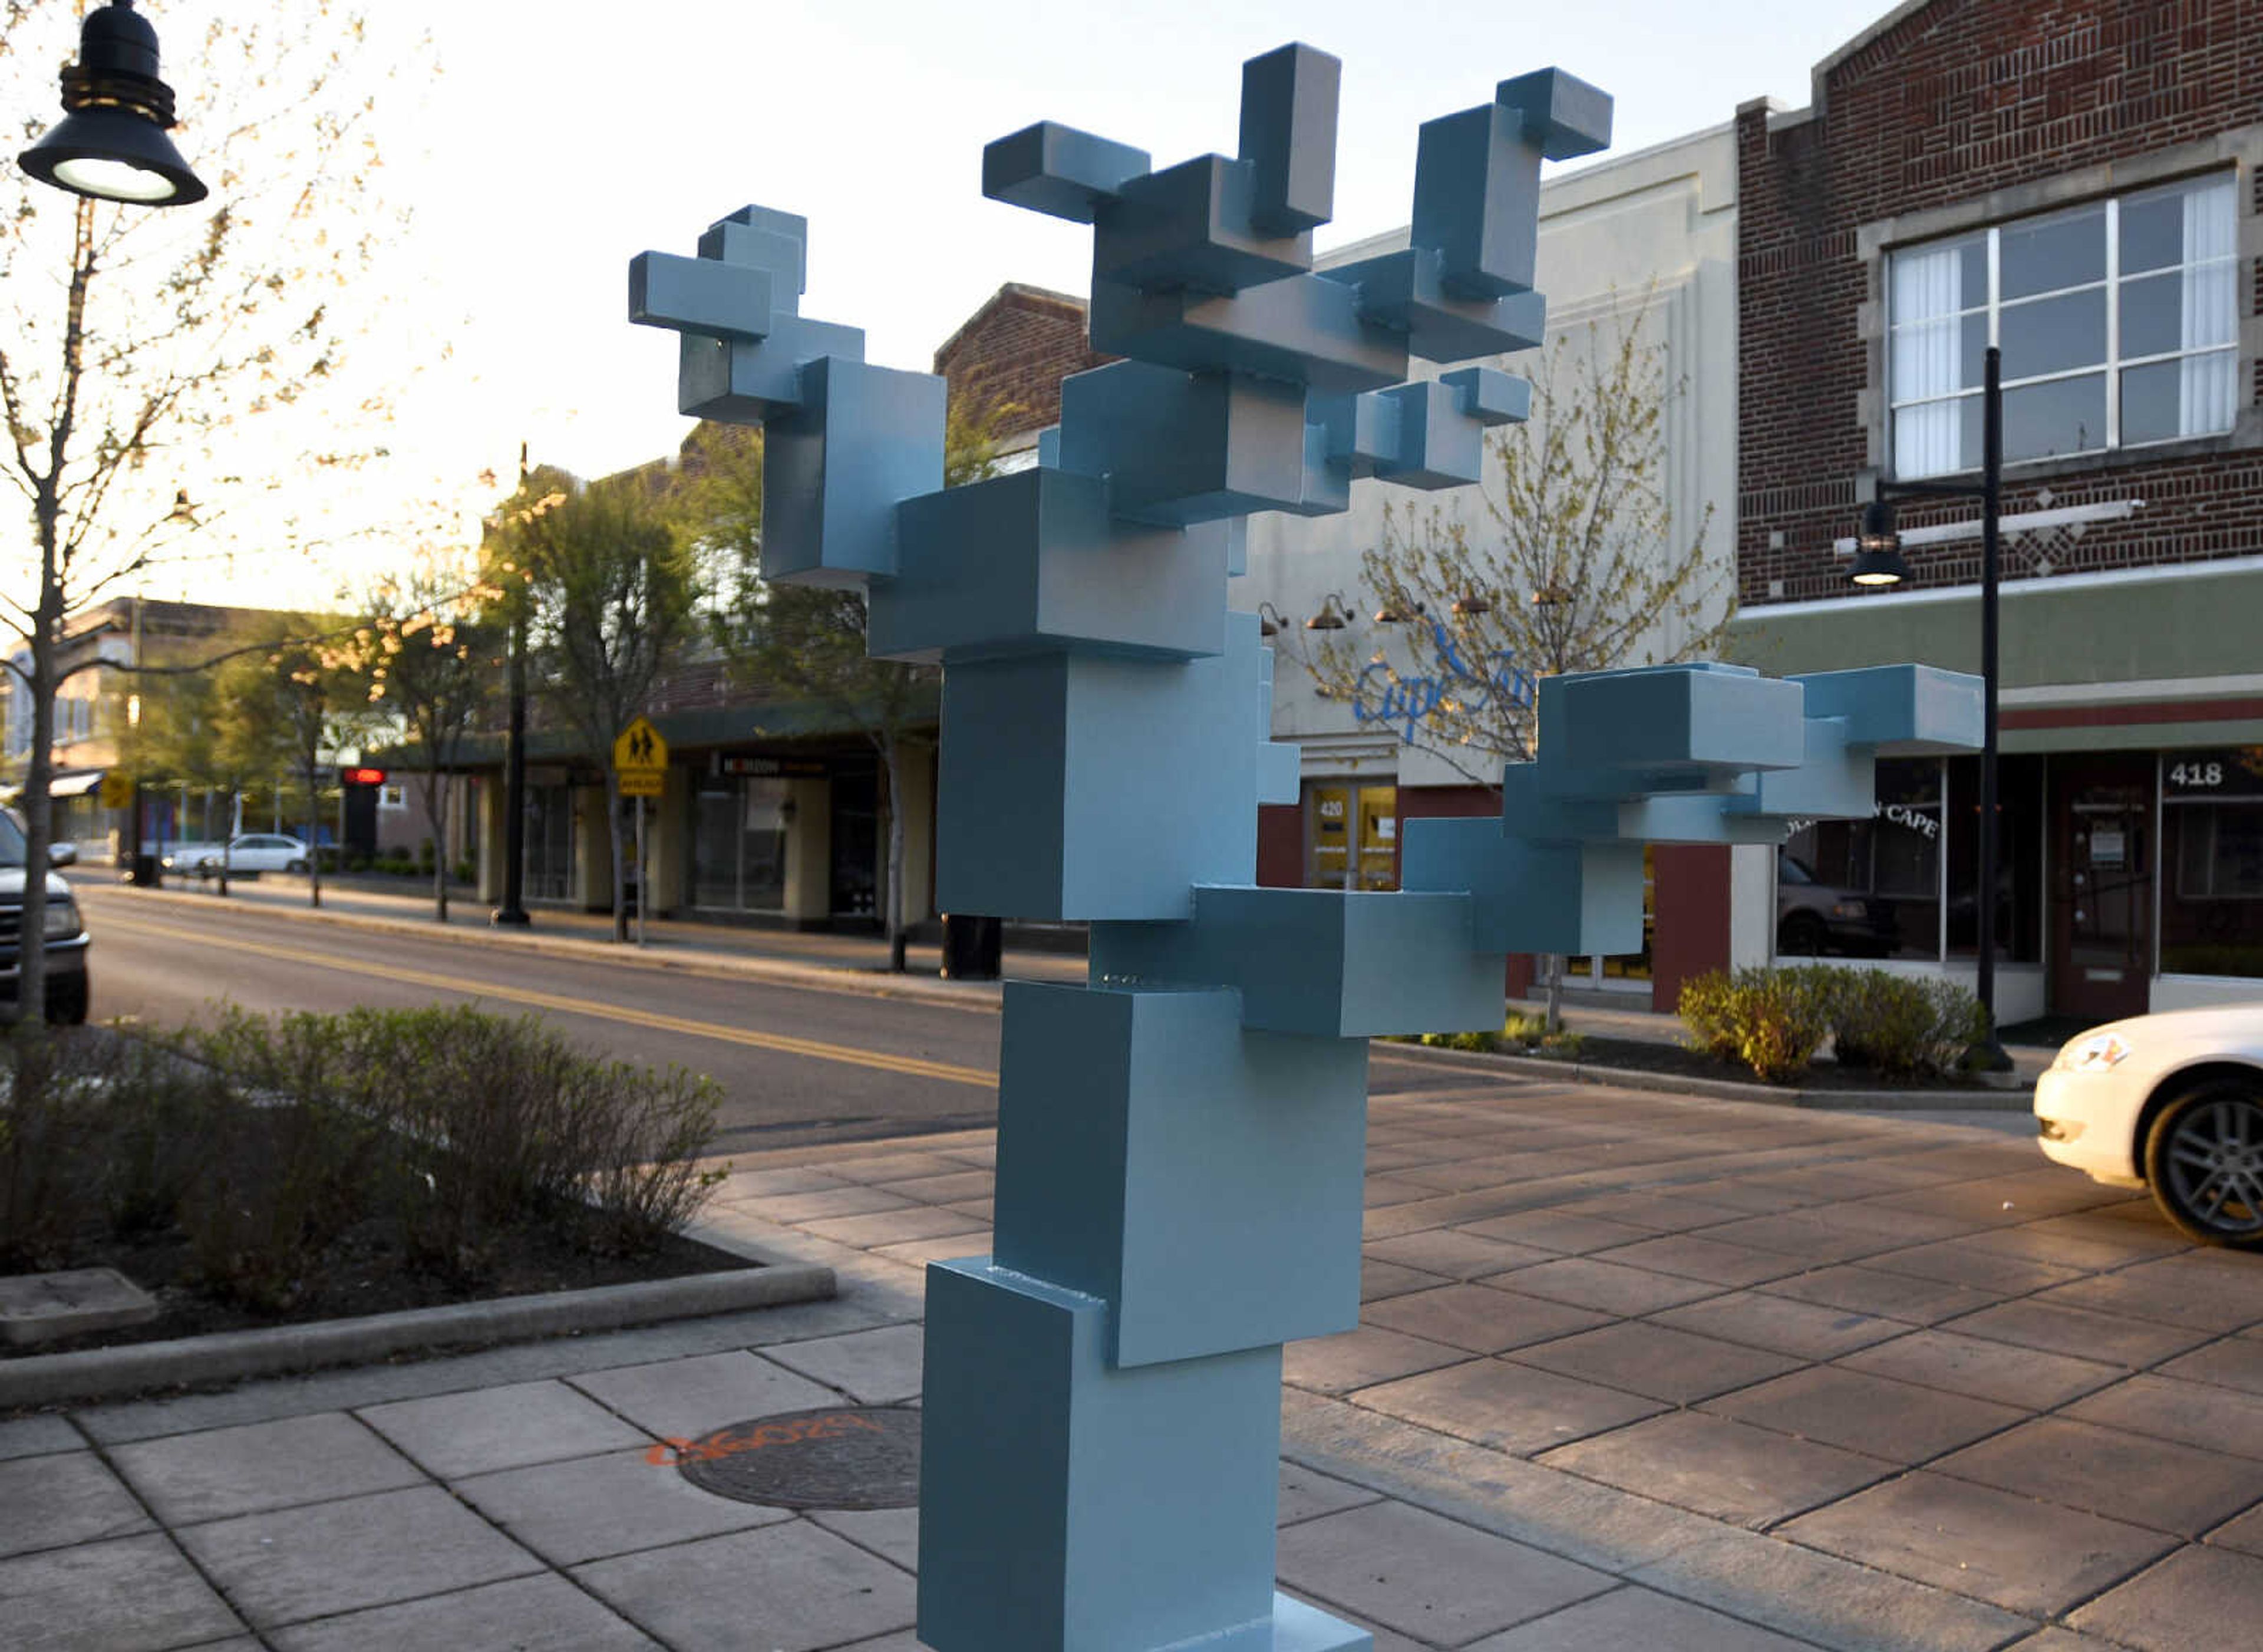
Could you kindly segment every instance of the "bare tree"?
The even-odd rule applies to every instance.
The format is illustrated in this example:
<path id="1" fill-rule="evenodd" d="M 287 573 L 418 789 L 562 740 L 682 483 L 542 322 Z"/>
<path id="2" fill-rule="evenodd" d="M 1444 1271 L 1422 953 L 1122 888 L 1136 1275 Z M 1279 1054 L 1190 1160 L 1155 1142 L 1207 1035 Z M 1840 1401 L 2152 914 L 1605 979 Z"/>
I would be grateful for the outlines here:
<path id="1" fill-rule="evenodd" d="M 693 629 L 698 587 L 687 538 L 680 525 L 672 475 L 665 465 L 654 464 L 584 484 L 555 467 L 536 467 L 493 523 L 485 545 L 488 583 L 503 593 L 499 618 L 505 624 L 524 613 L 530 654 L 547 697 L 588 753 L 604 764 L 611 859 L 613 938 L 628 939 L 625 886 L 627 863 L 618 776 L 610 760 L 614 739 L 646 708 L 661 672 Z"/>
<path id="2" fill-rule="evenodd" d="M 310 906 L 322 905 L 319 802 L 324 757 L 356 736 L 368 721 L 368 681 L 351 641 L 351 628 L 303 615 L 278 614 L 266 642 L 236 653 L 221 664 L 213 685 L 214 759 L 241 786 L 242 777 L 293 773 L 301 781 Z"/>
<path id="3" fill-rule="evenodd" d="M 435 851 L 435 919 L 444 924 L 448 919 L 448 880 L 454 859 L 448 808 L 450 779 L 475 721 L 492 699 L 496 660 L 506 642 L 505 630 L 485 617 L 482 608 L 501 599 L 502 591 L 478 586 L 469 569 L 452 566 L 447 559 L 429 554 L 420 557 L 407 574 L 382 580 L 372 594 L 367 622 L 355 634 L 367 668 L 372 699 L 403 724 L 423 754 L 426 766 L 417 784 Z"/>
<path id="4" fill-rule="evenodd" d="M 769 584 L 760 575 L 763 450 L 759 431 L 703 422 L 683 445 L 683 466 L 690 515 L 710 568 L 712 631 L 741 683 L 751 688 L 821 704 L 869 740 L 880 758 L 889 839 L 882 920 L 894 972 L 906 967 L 904 776 L 908 760 L 923 746 L 922 733 L 937 717 L 941 674 L 937 668 L 871 658 L 866 650 L 866 599 L 854 590 Z M 944 486 L 982 480 L 995 470 L 996 429 L 1014 407 L 954 398 L 945 429 Z"/>

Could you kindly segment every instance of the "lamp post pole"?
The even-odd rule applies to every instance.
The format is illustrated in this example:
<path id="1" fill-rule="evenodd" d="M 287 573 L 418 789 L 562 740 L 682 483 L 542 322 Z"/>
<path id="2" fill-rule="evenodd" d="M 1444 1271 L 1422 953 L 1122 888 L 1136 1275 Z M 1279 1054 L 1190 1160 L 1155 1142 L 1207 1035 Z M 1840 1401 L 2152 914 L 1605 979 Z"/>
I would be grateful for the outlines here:
<path id="1" fill-rule="evenodd" d="M 513 620 L 510 653 L 505 770 L 505 833 L 504 883 L 502 905 L 491 914 L 491 924 L 499 926 L 526 926 L 531 921 L 523 903 L 525 795 L 525 622 L 523 613 Z"/>
<path id="2" fill-rule="evenodd" d="M 524 591 L 512 609 L 508 677 L 508 704 L 505 757 L 505 834 L 504 884 L 501 906 L 491 914 L 491 925 L 524 927 L 531 921 L 524 906 L 526 693 L 525 663 L 527 632 Z M 523 493 L 529 472 L 529 446 L 523 440 L 518 466 L 518 484 Z"/>
<path id="3" fill-rule="evenodd" d="M 1981 651 L 1985 725 L 1980 764 L 1975 994 L 1987 1016 L 1987 1042 L 1979 1052 L 1985 1069 L 2001 1072 L 2012 1067 L 1997 1035 L 1995 1003 L 1999 823 L 1999 535 L 2001 497 L 2002 412 L 2000 349 L 1992 344 L 1985 353 L 1983 395 L 1983 455 L 1979 486 L 1926 481 L 1876 482 L 1875 500 L 1866 508 L 1852 579 L 1864 586 L 1891 586 L 1909 577 L 1893 523 L 1891 502 L 1897 498 L 1979 498 L 1982 506 Z"/>
<path id="4" fill-rule="evenodd" d="M 1992 344 L 1985 352 L 1984 385 L 1981 657 L 1984 703 L 1983 747 L 1980 765 L 1980 821 L 1978 832 L 1976 993 L 1987 1016 L 1988 1031 L 1984 1065 L 1999 1072 L 2011 1067 L 1998 1036 L 1995 992 L 1996 927 L 2000 823 L 1999 815 L 1999 538 L 2002 424 L 1999 350 Z"/>

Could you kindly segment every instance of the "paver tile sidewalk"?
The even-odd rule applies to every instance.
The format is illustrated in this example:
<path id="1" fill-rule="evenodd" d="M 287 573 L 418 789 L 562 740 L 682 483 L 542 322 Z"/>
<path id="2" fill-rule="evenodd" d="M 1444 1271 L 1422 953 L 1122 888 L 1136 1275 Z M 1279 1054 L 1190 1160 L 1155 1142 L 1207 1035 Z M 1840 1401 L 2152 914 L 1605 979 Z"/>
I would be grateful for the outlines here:
<path id="1" fill-rule="evenodd" d="M 1491 1159 L 1502 1177 L 1382 1206 L 1405 1214 L 1370 1243 L 1365 1325 L 1289 1351 L 1280 1505 L 1282 1586 L 1373 1630 L 1378 1652 L 1884 1648 L 2046 1651 L 2230 1644 L 2263 1614 L 2263 1262 L 2189 1251 L 2138 1200 L 2042 1167 L 2031 1144 L 1997 1131 L 1855 1114 L 1800 1119 L 1742 1104 L 1457 1077 L 1374 1101 L 1380 1181 Z M 0 1641 L 88 1652 L 651 1648 L 912 1652 L 915 1511 L 796 1512 L 715 1498 L 676 1474 L 668 1440 L 770 1412 L 916 1397 L 922 1251 L 965 1255 L 986 1246 L 992 1137 L 972 1133 L 762 1155 L 735 1170 L 709 1215 L 713 1228 L 839 1270 L 842 1301 L 0 1423 Z M 905 1243 L 922 1223 L 857 1223 L 808 1196 L 850 1185 L 964 1231 Z"/>

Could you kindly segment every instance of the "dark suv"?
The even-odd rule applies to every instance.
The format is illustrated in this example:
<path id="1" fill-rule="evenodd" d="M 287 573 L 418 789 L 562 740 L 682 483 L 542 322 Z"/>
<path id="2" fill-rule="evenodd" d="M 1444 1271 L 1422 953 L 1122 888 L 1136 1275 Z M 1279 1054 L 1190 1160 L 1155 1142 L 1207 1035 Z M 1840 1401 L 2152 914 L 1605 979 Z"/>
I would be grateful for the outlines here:
<path id="1" fill-rule="evenodd" d="M 69 885 L 51 870 L 47 874 L 46 942 L 46 1016 L 50 1022 L 76 1025 L 87 1019 L 90 989 L 86 960 L 90 943 Z M 22 926 L 22 903 L 25 883 L 25 841 L 19 824 L 12 816 L 0 812 L 0 999 L 17 999 Z M 76 859 L 75 850 L 63 844 L 54 851 L 53 864 L 68 866 Z"/>

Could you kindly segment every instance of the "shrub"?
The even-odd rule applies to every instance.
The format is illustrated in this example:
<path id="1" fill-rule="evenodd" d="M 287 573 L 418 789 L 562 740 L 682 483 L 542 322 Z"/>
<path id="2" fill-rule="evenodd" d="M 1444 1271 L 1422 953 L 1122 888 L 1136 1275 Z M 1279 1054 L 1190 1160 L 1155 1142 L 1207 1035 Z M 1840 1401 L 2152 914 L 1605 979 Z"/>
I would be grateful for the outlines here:
<path id="1" fill-rule="evenodd" d="M 1813 968 L 1827 1006 L 1837 1060 L 1843 1068 L 1870 1069 L 1898 1077 L 1945 1076 L 1961 1070 L 1974 1046 L 1985 1039 L 1986 1018 L 1973 993 L 1956 983 L 1937 979 L 1913 979 L 1861 967 Z"/>
<path id="2" fill-rule="evenodd" d="M 110 1090 L 101 1159 L 101 1201 L 112 1234 L 127 1238 L 158 1232 L 172 1222 L 206 1167 L 214 1126 L 235 1100 L 228 1086 L 215 1073 L 142 1040 L 120 1037 L 111 1041 L 104 1079 Z"/>
<path id="3" fill-rule="evenodd" d="M 1505 1021 L 1501 1036 L 1511 1044 L 1527 1046 L 1542 1042 L 1549 1036 L 1545 1017 L 1520 1012 L 1509 1012 Z"/>
<path id="4" fill-rule="evenodd" d="M 1685 980 L 1677 1002 L 1678 1015 L 1690 1033 L 1692 1047 L 1722 1061 L 1739 1060 L 1735 984 L 1727 971 L 1712 970 Z"/>
<path id="5" fill-rule="evenodd" d="M 1805 1068 L 1829 1030 L 1826 996 L 1811 973 L 1801 969 L 1746 968 L 1729 975 L 1715 970 L 1685 982 L 1678 1008 L 1698 1047 L 1716 1056 L 1740 1062 L 1764 1082 L 1782 1083 Z"/>
<path id="6" fill-rule="evenodd" d="M 1537 1053 L 1545 1058 L 1575 1061 L 1584 1053 L 1586 1035 L 1568 1029 L 1541 1037 L 1537 1046 Z"/>
<path id="7" fill-rule="evenodd" d="M 1417 1041 L 1425 1046 L 1472 1053 L 1494 1053 L 1500 1049 L 1501 1041 L 1499 1035 L 1482 1031 L 1421 1034 Z"/>
<path id="8" fill-rule="evenodd" d="M 321 1285 L 325 1255 L 338 1236 L 370 1213 L 372 1173 L 380 1170 L 383 1125 L 334 1105 L 293 1101 L 260 1105 L 241 1098 L 212 1115 L 204 1141 L 206 1170 L 191 1181 L 177 1212 L 206 1288 L 216 1296 L 266 1313 L 287 1308 Z"/>
<path id="9" fill-rule="evenodd" d="M 712 1131 L 718 1085 L 705 1076 L 673 1067 L 662 1076 L 612 1063 L 588 1072 L 589 1116 L 596 1123 L 590 1141 L 594 1164 L 585 1178 L 585 1192 L 600 1217 L 600 1244 L 621 1255 L 642 1254 L 688 1223 L 727 1172 L 701 1170 L 698 1160 Z M 619 1092 L 625 1089 L 636 1091 L 634 1105 L 621 1105 Z"/>
<path id="10" fill-rule="evenodd" d="M 477 1272 L 502 1228 L 543 1219 L 561 1203 L 586 1201 L 599 1214 L 597 1245 L 616 1254 L 641 1254 L 690 1220 L 719 1177 L 698 1170 L 697 1162 L 712 1132 L 716 1090 L 711 1081 L 674 1069 L 663 1073 L 590 1059 L 533 1017 L 509 1018 L 460 1006 L 262 1018 L 234 1012 L 194 1040 L 203 1059 L 268 1092 L 367 1119 L 385 1129 L 389 1150 L 367 1177 L 370 1202 L 394 1221 L 403 1250 L 418 1264 L 450 1276 Z"/>
<path id="11" fill-rule="evenodd" d="M 75 1105 L 74 1085 L 57 1059 L 58 1040 L 34 1019 L 17 1024 L 7 1040 L 7 1091 L 0 1099 L 0 1272 L 39 1268 L 54 1243 L 66 1233 L 83 1197 L 88 1127 L 81 1108 Z"/>

